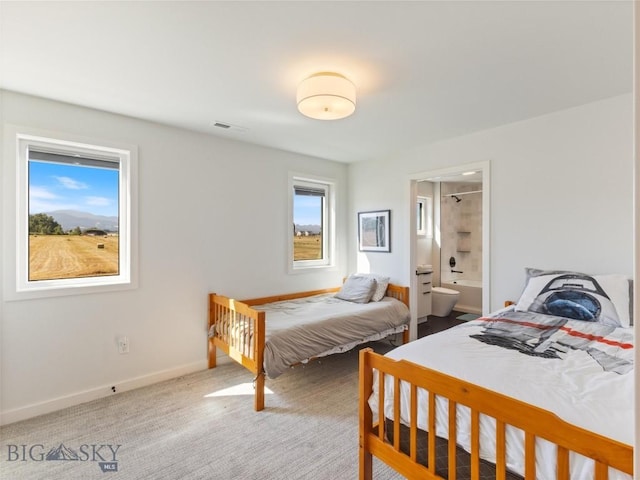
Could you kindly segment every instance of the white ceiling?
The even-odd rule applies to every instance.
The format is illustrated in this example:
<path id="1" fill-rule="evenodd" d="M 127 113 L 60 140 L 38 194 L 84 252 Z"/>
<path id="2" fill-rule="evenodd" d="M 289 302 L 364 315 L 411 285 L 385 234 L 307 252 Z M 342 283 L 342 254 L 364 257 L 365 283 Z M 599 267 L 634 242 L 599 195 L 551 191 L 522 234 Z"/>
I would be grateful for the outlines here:
<path id="1" fill-rule="evenodd" d="M 633 1 L 509 1 L 228 2 L 0 2 L 0 87 L 257 144 L 345 162 L 388 157 L 423 144 L 524 119 L 632 91 Z M 349 77 L 357 86 L 358 98 L 356 114 L 339 121 L 310 120 L 297 112 L 295 102 L 296 86 L 302 79 L 317 71 L 336 71 Z M 224 130 L 212 126 L 216 121 L 240 127 Z"/>

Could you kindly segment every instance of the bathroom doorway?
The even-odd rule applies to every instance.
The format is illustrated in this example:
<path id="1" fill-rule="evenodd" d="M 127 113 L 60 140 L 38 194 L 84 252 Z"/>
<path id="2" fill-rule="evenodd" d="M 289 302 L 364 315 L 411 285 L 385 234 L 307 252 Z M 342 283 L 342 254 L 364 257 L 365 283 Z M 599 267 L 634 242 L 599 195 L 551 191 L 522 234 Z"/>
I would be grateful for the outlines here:
<path id="1" fill-rule="evenodd" d="M 431 314 L 445 315 L 451 305 L 457 312 L 479 315 L 490 312 L 490 212 L 489 208 L 490 190 L 490 165 L 488 161 L 413 174 L 410 181 L 411 201 L 411 217 L 417 220 L 411 223 L 410 246 L 410 263 L 412 322 L 411 335 L 415 324 L 416 334 L 418 320 L 423 321 Z"/>

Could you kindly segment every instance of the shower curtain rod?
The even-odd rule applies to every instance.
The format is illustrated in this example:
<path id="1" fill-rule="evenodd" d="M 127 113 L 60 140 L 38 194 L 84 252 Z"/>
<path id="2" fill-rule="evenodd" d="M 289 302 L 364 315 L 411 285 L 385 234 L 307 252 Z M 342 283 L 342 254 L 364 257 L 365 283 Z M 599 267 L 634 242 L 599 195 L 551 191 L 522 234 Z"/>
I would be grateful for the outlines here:
<path id="1" fill-rule="evenodd" d="M 478 193 L 482 193 L 482 190 L 475 190 L 477 191 L 473 191 L 456 193 L 442 195 L 442 197 L 447 197 L 458 196 L 462 195 Z"/>

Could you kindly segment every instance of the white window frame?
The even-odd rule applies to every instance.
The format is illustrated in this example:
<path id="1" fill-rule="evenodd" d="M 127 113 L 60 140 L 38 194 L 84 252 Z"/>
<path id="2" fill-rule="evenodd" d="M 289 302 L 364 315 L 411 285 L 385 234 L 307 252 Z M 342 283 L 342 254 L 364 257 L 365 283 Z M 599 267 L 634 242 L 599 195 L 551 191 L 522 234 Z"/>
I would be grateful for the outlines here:
<path id="1" fill-rule="evenodd" d="M 289 273 L 298 273 L 314 269 L 335 267 L 335 180 L 291 173 L 289 174 L 288 217 L 287 240 L 288 252 L 288 269 Z M 303 186 L 321 189 L 325 190 L 325 205 L 323 215 L 323 258 L 316 260 L 294 260 L 293 234 L 292 227 L 294 224 L 293 209 L 296 186 Z"/>
<path id="2" fill-rule="evenodd" d="M 433 238 L 433 198 L 430 196 L 417 196 L 417 236 L 424 236 L 427 238 Z M 419 228 L 421 224 L 422 228 Z"/>
<path id="3" fill-rule="evenodd" d="M 107 145 L 108 142 L 94 141 L 90 143 L 76 141 L 63 134 L 44 136 L 19 132 L 15 134 L 16 157 L 16 191 L 15 270 L 13 287 L 6 290 L 8 299 L 17 299 L 67 295 L 137 288 L 137 148 L 132 146 L 121 146 Z M 89 157 L 107 158 L 119 164 L 119 266 L 117 275 L 32 281 L 28 280 L 29 256 L 28 205 L 29 189 L 28 166 L 28 150 L 33 147 Z"/>

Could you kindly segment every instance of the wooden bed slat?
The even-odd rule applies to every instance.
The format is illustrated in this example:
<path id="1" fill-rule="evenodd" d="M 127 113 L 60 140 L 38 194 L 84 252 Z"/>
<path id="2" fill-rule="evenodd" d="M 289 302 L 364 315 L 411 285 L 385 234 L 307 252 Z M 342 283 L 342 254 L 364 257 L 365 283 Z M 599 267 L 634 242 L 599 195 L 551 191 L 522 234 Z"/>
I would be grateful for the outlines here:
<path id="1" fill-rule="evenodd" d="M 557 480 L 569 480 L 570 469 L 569 466 L 569 453 L 568 449 L 558 446 L 557 449 Z"/>
<path id="2" fill-rule="evenodd" d="M 569 477 L 564 472 L 570 468 L 569 452 L 573 452 L 595 460 L 593 478 L 607 480 L 609 467 L 633 476 L 633 447 L 565 422 L 550 412 L 439 372 L 402 360 L 398 361 L 376 354 L 370 349 L 362 349 L 360 353 L 360 408 L 369 409 L 368 400 L 372 392 L 373 369 L 429 392 L 428 399 L 428 448 L 427 459 L 429 468 L 416 463 L 412 454 L 405 454 L 387 443 L 386 439 L 376 435 L 372 424 L 366 422 L 367 412 L 360 412 L 360 419 L 366 421 L 360 425 L 361 445 L 361 458 L 370 454 L 377 457 L 408 478 L 440 478 L 435 473 L 435 424 L 436 396 L 449 399 L 449 438 L 455 438 L 456 427 L 455 414 L 457 405 L 465 406 L 476 412 L 472 416 L 486 415 L 496 419 L 496 478 L 504 479 L 506 475 L 506 424 L 525 432 L 525 479 L 535 479 L 536 464 L 535 451 L 536 438 L 541 438 L 559 446 L 556 470 L 560 479 Z M 455 468 L 455 441 L 449 443 L 449 478 L 456 478 L 451 474 Z M 360 472 L 360 479 L 371 479 L 373 472 L 363 467 Z M 382 412 L 379 423 L 384 423 L 384 412 Z M 478 441 L 477 452 L 481 448 Z"/>
<path id="3" fill-rule="evenodd" d="M 393 408 L 394 412 L 394 432 L 393 430 L 394 438 L 394 447 L 396 451 L 400 451 L 400 427 L 401 423 L 400 418 L 400 404 L 401 394 L 400 383 L 400 379 L 394 376 L 394 404 Z"/>
<path id="4" fill-rule="evenodd" d="M 595 466 L 595 480 L 608 480 L 608 469 L 607 465 L 601 462 L 596 461 Z"/>
<path id="5" fill-rule="evenodd" d="M 504 422 L 500 420 L 496 420 L 496 480 L 506 480 L 506 427 Z"/>
<path id="6" fill-rule="evenodd" d="M 373 424 L 373 415 L 368 403 L 368 396 L 359 396 L 359 479 L 372 479 L 372 455 L 370 452 L 369 437 L 374 436 L 370 431 L 376 427 Z M 359 389 L 365 391 L 371 391 L 373 388 L 373 376 L 370 365 L 367 362 L 366 358 L 361 358 L 359 364 Z M 385 422 L 378 422 L 378 427 Z"/>
<path id="7" fill-rule="evenodd" d="M 410 407 L 411 411 L 410 416 L 410 456 L 413 462 L 417 462 L 417 447 L 418 439 L 417 434 L 418 430 L 417 425 L 417 413 L 418 409 L 417 398 L 417 388 L 414 384 L 410 388 Z"/>
<path id="8" fill-rule="evenodd" d="M 449 398 L 448 405 L 448 464 L 449 480 L 456 480 L 456 463 L 457 429 L 457 402 Z"/>
<path id="9" fill-rule="evenodd" d="M 430 471 L 435 474 L 436 445 L 436 395 L 430 391 L 428 398 L 428 466 Z"/>
<path id="10" fill-rule="evenodd" d="M 258 317 L 255 321 L 255 338 L 253 344 L 253 350 L 252 357 L 255 358 L 255 371 L 257 372 L 255 382 L 255 390 L 254 407 L 255 411 L 260 411 L 264 409 L 264 405 L 265 399 L 264 395 L 265 379 L 265 373 L 262 367 L 263 363 L 264 348 L 260 348 L 260 345 L 264 345 L 266 329 L 264 312 L 259 312 Z"/>
<path id="11" fill-rule="evenodd" d="M 379 391 L 378 406 L 379 404 L 378 413 L 378 424 L 379 422 L 378 431 L 379 439 L 384 440 L 386 436 L 385 433 L 384 410 L 384 399 L 386 388 L 384 381 L 384 374 L 382 371 L 378 371 L 378 379 Z"/>
<path id="12" fill-rule="evenodd" d="M 474 409 L 471 412 L 471 480 L 479 480 L 480 476 L 480 451 L 479 453 L 480 445 L 480 425 L 479 412 Z"/>
<path id="13" fill-rule="evenodd" d="M 524 445 L 525 453 L 525 480 L 536 480 L 536 469 L 535 446 L 535 437 L 530 431 L 525 431 L 525 447 Z"/>

